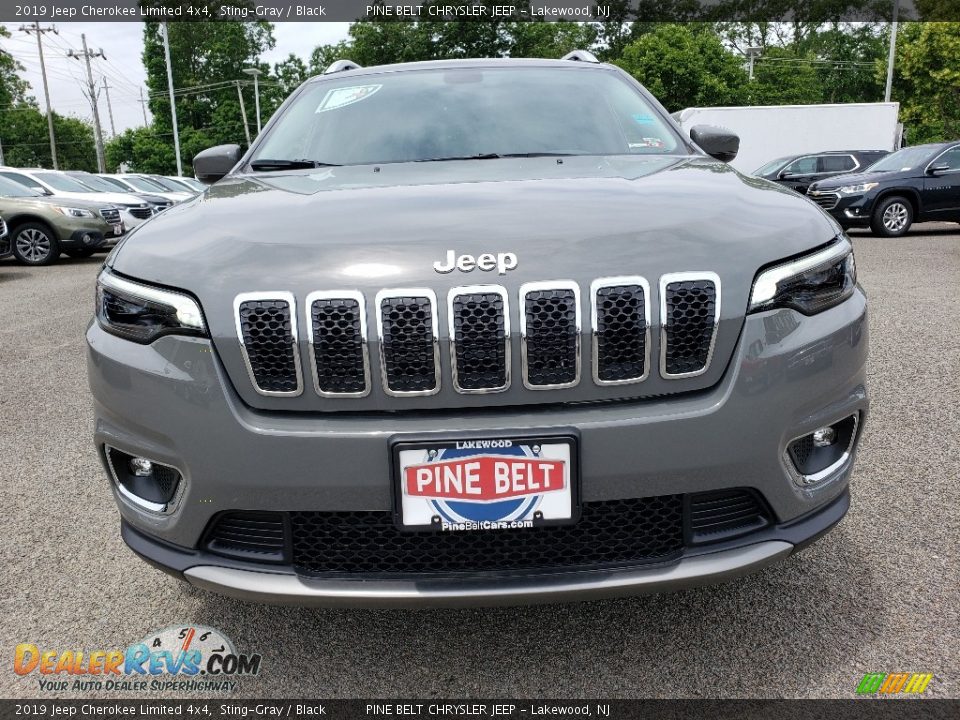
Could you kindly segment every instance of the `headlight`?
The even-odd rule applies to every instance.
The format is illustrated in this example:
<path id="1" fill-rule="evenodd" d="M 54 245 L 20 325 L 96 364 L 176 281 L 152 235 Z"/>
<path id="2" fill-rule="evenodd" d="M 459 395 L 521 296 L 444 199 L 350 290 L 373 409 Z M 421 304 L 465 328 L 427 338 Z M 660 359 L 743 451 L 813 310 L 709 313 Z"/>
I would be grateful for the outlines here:
<path id="1" fill-rule="evenodd" d="M 94 213 L 86 209 L 62 206 L 55 206 L 56 210 L 69 217 L 80 218 L 90 218 L 94 217 Z"/>
<path id="2" fill-rule="evenodd" d="M 847 195 L 852 194 L 863 194 L 878 186 L 879 183 L 874 182 L 870 183 L 864 183 L 840 187 L 837 191 L 838 193 Z"/>
<path id="3" fill-rule="evenodd" d="M 856 271 L 852 245 L 844 236 L 829 246 L 816 252 L 764 270 L 757 276 L 752 289 L 748 312 L 781 308 L 793 308 L 806 315 L 811 315 L 832 307 L 852 296 L 856 283 Z"/>
<path id="4" fill-rule="evenodd" d="M 173 334 L 207 336 L 204 320 L 199 306 L 193 298 L 181 293 L 129 281 L 105 269 L 98 275 L 96 299 L 96 316 L 99 324 L 107 332 L 138 343 L 148 344 L 162 335 Z"/>

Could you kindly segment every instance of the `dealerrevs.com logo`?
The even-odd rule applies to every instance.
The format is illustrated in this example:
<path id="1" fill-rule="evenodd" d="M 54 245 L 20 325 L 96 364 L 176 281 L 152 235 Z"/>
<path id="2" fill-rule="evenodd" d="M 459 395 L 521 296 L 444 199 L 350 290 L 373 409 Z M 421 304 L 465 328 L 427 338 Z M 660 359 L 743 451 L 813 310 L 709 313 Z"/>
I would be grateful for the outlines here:
<path id="1" fill-rule="evenodd" d="M 83 691 L 130 691 L 137 692 L 182 691 L 234 692 L 239 686 L 237 678 L 256 675 L 260 672 L 261 654 L 238 653 L 232 641 L 215 628 L 198 625 L 184 624 L 163 628 L 124 648 L 105 648 L 86 650 L 42 648 L 34 643 L 20 643 L 15 647 L 13 669 L 16 674 L 25 677 L 36 676 L 39 690 L 44 692 Z"/>
<path id="2" fill-rule="evenodd" d="M 867 673 L 861 680 L 856 690 L 857 695 L 919 695 L 923 693 L 933 678 L 931 673 L 903 673 Z"/>

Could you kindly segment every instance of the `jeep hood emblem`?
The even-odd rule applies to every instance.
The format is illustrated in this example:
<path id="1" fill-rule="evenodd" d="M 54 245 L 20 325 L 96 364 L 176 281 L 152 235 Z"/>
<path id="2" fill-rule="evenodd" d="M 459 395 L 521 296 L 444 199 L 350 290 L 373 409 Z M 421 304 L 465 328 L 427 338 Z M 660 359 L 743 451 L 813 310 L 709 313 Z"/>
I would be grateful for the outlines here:
<path id="1" fill-rule="evenodd" d="M 518 266 L 518 258 L 516 254 L 508 252 L 504 253 L 485 253 L 475 257 L 469 254 L 459 255 L 452 249 L 447 251 L 445 259 L 433 263 L 433 269 L 439 273 L 448 273 L 456 269 L 462 272 L 469 272 L 476 269 L 486 272 L 496 269 L 499 275 L 505 275 L 507 271 L 514 269 Z"/>

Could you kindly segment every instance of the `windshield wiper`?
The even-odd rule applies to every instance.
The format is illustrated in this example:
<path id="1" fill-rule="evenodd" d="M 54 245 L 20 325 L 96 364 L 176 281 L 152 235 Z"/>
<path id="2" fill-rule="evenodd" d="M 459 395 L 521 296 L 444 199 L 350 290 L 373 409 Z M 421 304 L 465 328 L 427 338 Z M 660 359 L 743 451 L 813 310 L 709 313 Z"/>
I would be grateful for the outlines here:
<path id="1" fill-rule="evenodd" d="M 435 162 L 494 159 L 507 158 L 523 158 L 546 157 L 563 157 L 572 155 L 572 153 L 540 152 L 532 152 L 528 153 L 483 153 L 467 156 L 455 156 L 431 158 L 417 160 L 414 162 Z"/>
<path id="2" fill-rule="evenodd" d="M 250 166 L 253 170 L 260 171 L 273 170 L 315 168 L 324 167 L 340 167 L 340 165 L 336 164 L 304 159 L 296 159 L 292 160 L 282 159 L 258 159 L 251 162 Z"/>

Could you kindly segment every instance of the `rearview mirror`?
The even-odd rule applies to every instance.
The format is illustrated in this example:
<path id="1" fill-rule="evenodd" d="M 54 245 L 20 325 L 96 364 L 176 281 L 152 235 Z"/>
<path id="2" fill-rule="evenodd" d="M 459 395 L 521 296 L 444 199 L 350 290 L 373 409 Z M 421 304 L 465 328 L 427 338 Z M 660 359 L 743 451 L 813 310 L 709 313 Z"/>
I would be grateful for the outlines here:
<path id="1" fill-rule="evenodd" d="M 230 172 L 239 161 L 242 156 L 239 144 L 226 144 L 209 148 L 198 153 L 193 159 L 193 166 L 197 179 L 206 184 L 211 184 L 221 179 Z"/>
<path id="2" fill-rule="evenodd" d="M 730 162 L 736 158 L 739 148 L 740 139 L 736 134 L 725 128 L 707 125 L 697 125 L 690 129 L 690 137 L 701 149 L 709 155 L 724 162 Z"/>
<path id="3" fill-rule="evenodd" d="M 932 175 L 937 175 L 944 172 L 951 170 L 950 166 L 946 164 L 939 164 L 928 167 L 927 174 Z"/>

